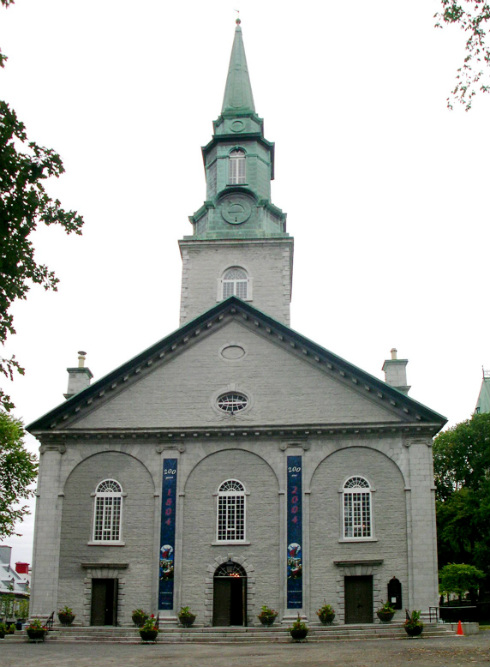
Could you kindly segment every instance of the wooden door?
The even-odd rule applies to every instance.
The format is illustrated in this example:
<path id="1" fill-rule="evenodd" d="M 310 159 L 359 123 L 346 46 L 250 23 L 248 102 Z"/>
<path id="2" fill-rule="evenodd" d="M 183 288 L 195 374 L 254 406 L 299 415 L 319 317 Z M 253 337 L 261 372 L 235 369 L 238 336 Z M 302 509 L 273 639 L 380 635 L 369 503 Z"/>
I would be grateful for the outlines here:
<path id="1" fill-rule="evenodd" d="M 247 579 L 244 577 L 214 577 L 214 584 L 213 607 L 213 626 L 241 626 L 246 625 L 246 585 Z"/>
<path id="2" fill-rule="evenodd" d="M 213 626 L 230 626 L 231 596 L 231 578 L 227 577 L 214 577 L 214 584 L 213 607 Z"/>
<path id="3" fill-rule="evenodd" d="M 345 592 L 345 624 L 366 623 L 373 623 L 373 580 L 372 576 L 352 576 L 344 578 Z"/>
<path id="4" fill-rule="evenodd" d="M 112 625 L 117 625 L 118 588 L 118 579 L 92 579 L 91 619 L 91 625 L 95 626 Z"/>

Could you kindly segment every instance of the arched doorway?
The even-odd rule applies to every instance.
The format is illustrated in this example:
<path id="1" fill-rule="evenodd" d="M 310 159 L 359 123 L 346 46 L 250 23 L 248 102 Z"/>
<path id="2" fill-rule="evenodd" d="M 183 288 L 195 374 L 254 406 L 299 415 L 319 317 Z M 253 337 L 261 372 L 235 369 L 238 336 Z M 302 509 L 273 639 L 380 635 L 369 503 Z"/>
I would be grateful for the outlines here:
<path id="1" fill-rule="evenodd" d="M 229 559 L 227 562 L 219 566 L 215 572 L 213 580 L 213 626 L 246 626 L 247 622 L 247 576 L 245 570 L 238 564 Z"/>

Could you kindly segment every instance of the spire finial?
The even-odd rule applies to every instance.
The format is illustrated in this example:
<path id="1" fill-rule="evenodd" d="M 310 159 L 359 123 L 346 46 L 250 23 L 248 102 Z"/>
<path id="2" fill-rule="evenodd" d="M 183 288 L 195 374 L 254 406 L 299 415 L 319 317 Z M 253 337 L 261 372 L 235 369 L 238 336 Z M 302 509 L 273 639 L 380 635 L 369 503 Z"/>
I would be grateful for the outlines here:
<path id="1" fill-rule="evenodd" d="M 236 22 L 237 26 L 241 24 L 241 20 L 239 16 L 240 10 L 236 9 L 233 11 L 237 12 L 238 16 L 237 15 Z"/>

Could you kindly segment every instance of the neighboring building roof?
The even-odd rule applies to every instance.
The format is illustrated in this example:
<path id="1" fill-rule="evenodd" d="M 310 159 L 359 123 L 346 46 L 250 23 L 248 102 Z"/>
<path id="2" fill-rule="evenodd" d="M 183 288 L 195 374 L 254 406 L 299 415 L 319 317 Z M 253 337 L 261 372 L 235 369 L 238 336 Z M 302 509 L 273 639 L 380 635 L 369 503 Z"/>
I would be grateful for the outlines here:
<path id="1" fill-rule="evenodd" d="M 476 413 L 490 413 L 490 371 L 486 370 L 483 370 L 483 376 L 480 391 L 475 410 Z"/>
<path id="2" fill-rule="evenodd" d="M 28 595 L 29 583 L 28 578 L 24 575 L 20 575 L 10 566 L 11 552 L 11 547 L 6 545 L 0 545 L 0 594 L 7 594 L 12 593 L 17 596 L 23 596 Z"/>
<path id="3" fill-rule="evenodd" d="M 35 435 L 69 433 L 69 424 L 101 405 L 114 391 L 126 386 L 152 372 L 159 364 L 163 364 L 185 351 L 187 344 L 196 343 L 214 328 L 221 326 L 226 318 L 235 318 L 252 325 L 254 330 L 308 362 L 345 385 L 391 412 L 396 418 L 396 423 L 387 424 L 386 428 L 404 428 L 433 436 L 446 423 L 447 419 L 375 377 L 365 372 L 243 301 L 233 296 L 210 309 L 96 382 L 28 426 L 28 430 Z M 331 424 L 322 422 L 317 428 L 348 429 L 371 428 L 371 424 Z M 164 429 L 168 433 L 168 437 L 185 435 L 185 429 L 169 423 Z M 308 429 L 310 425 L 303 421 L 300 428 Z M 191 428 L 193 436 L 199 428 Z M 268 426 L 268 431 L 276 430 Z M 288 429 L 281 425 L 283 431 Z"/>

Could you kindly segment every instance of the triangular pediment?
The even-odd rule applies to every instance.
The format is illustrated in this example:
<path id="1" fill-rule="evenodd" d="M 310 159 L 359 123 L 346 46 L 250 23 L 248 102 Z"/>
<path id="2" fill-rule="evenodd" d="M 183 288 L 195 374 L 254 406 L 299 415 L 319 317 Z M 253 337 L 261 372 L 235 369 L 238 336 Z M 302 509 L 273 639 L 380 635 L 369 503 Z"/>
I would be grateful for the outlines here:
<path id="1" fill-rule="evenodd" d="M 238 429 L 243 432 L 284 429 L 306 434 L 311 429 L 383 429 L 418 428 L 430 433 L 438 431 L 445 422 L 443 417 L 238 299 L 231 297 L 160 341 L 136 357 L 76 395 L 28 427 L 29 431 L 37 435 L 48 432 L 157 432 L 172 437 L 179 433 L 206 431 L 213 433 Z M 218 397 L 227 392 L 239 392 L 247 396 L 248 404 L 244 410 L 233 415 L 223 412 L 217 405 Z"/>

